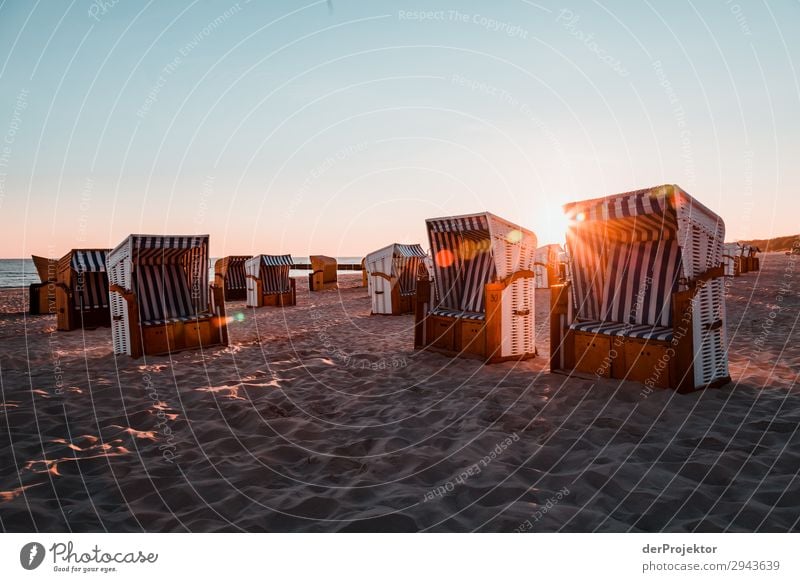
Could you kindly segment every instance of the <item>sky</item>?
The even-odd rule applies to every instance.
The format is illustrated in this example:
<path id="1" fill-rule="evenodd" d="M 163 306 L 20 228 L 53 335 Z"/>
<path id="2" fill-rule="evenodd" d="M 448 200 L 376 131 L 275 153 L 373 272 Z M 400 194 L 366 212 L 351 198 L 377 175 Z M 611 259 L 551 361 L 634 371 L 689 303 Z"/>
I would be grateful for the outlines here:
<path id="1" fill-rule="evenodd" d="M 59 256 L 71 248 L 113 248 L 129 234 L 211 234 L 211 255 L 277 253 L 359 256 L 394 241 L 427 245 L 424 218 L 488 211 L 535 231 L 540 244 L 564 241 L 563 203 L 674 182 L 725 218 L 728 240 L 781 236 L 800 232 L 800 2 L 675 1 L 671 2 L 388 1 L 254 2 L 91 0 L 53 2 L 4 0 L 0 6 L 0 257 Z"/>

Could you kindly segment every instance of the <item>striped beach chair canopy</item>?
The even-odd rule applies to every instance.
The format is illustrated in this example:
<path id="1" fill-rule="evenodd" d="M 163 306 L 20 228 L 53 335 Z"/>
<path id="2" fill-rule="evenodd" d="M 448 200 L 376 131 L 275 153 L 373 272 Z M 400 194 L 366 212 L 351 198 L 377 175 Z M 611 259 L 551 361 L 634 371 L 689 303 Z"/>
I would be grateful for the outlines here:
<path id="1" fill-rule="evenodd" d="M 72 270 L 69 283 L 72 293 L 72 308 L 76 310 L 109 308 L 108 279 L 106 273 L 106 259 L 109 249 L 73 249 L 59 260 L 59 271 L 66 270 Z"/>
<path id="2" fill-rule="evenodd" d="M 262 290 L 264 294 L 280 294 L 289 292 L 291 288 L 289 273 L 290 269 L 295 265 L 291 255 L 268 255 L 262 254 L 250 258 L 246 263 L 246 269 L 247 273 L 259 279 L 262 284 Z"/>
<path id="3" fill-rule="evenodd" d="M 535 280 L 537 288 L 547 288 L 557 282 L 550 280 L 550 273 L 558 269 L 558 264 L 563 253 L 563 248 L 558 244 L 547 244 L 536 249 L 535 258 Z"/>
<path id="4" fill-rule="evenodd" d="M 77 272 L 106 272 L 106 256 L 110 249 L 73 249 L 71 252 L 71 268 Z"/>
<path id="5" fill-rule="evenodd" d="M 209 235 L 164 236 L 152 235 L 131 235 L 112 251 L 108 263 L 108 268 L 113 269 L 116 261 L 129 260 L 131 265 L 130 290 L 136 293 L 139 305 L 140 322 L 145 325 L 156 325 L 180 321 L 189 321 L 196 318 L 208 316 L 208 300 L 209 272 L 208 267 Z"/>
<path id="6" fill-rule="evenodd" d="M 606 323 L 666 327 L 672 327 L 671 296 L 683 283 L 721 263 L 724 224 L 721 218 L 675 185 L 667 185 L 568 204 L 564 207 L 568 219 L 567 244 L 571 265 L 570 273 L 574 304 L 579 318 L 600 329 Z"/>
<path id="7" fill-rule="evenodd" d="M 416 290 L 416 281 L 421 267 L 424 268 L 424 258 L 428 255 L 419 244 L 409 244 L 393 243 L 368 254 L 365 259 L 365 263 L 368 273 L 372 274 L 379 262 L 391 262 L 391 272 L 387 273 L 392 279 L 397 280 L 401 295 L 414 294 Z"/>
<path id="8" fill-rule="evenodd" d="M 473 313 L 477 319 L 485 310 L 484 286 L 488 283 L 503 279 L 520 270 L 533 270 L 536 245 L 535 233 L 487 212 L 475 214 L 428 219 L 426 224 L 432 256 L 436 294 L 436 304 L 432 311 L 445 315 L 459 315 L 468 317 Z"/>
<path id="9" fill-rule="evenodd" d="M 226 289 L 235 290 L 241 290 L 246 288 L 245 262 L 251 258 L 250 256 L 229 256 L 219 259 L 215 263 L 215 278 L 219 277 Z"/>
<path id="10" fill-rule="evenodd" d="M 730 242 L 728 243 L 724 243 L 723 248 L 723 256 L 722 260 L 725 270 L 725 275 L 730 276 L 734 276 L 736 272 L 735 267 L 737 258 L 741 257 L 742 250 L 738 242 Z"/>
<path id="11" fill-rule="evenodd" d="M 563 253 L 563 248 L 558 244 L 549 244 L 537 248 L 535 257 L 537 264 L 545 265 L 558 262 L 560 257 Z"/>

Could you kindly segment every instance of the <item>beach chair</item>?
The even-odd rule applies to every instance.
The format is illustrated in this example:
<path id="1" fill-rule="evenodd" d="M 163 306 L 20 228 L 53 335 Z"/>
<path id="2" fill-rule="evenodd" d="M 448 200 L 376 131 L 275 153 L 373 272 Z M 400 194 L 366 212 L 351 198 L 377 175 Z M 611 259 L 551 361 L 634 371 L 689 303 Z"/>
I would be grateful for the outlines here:
<path id="1" fill-rule="evenodd" d="M 536 252 L 534 269 L 535 277 L 535 288 L 548 288 L 562 282 L 563 265 L 562 261 L 563 255 L 563 250 L 561 246 L 557 244 L 550 244 L 538 248 Z"/>
<path id="2" fill-rule="evenodd" d="M 337 262 L 335 258 L 320 255 L 316 255 L 310 257 L 312 271 L 309 275 L 309 291 L 321 291 L 325 289 L 337 288 Z"/>
<path id="3" fill-rule="evenodd" d="M 551 369 L 558 371 L 642 382 L 647 388 L 666 387 L 686 392 L 705 387 L 724 385 L 730 381 L 725 340 L 725 312 L 722 256 L 725 227 L 720 217 L 673 184 L 565 205 L 565 212 L 570 221 L 567 233 L 570 281 L 553 291 L 551 310 Z"/>
<path id="4" fill-rule="evenodd" d="M 740 274 L 745 274 L 750 272 L 749 249 L 749 245 L 739 243 L 739 254 Z"/>
<path id="5" fill-rule="evenodd" d="M 747 258 L 749 271 L 755 272 L 760 270 L 760 261 L 757 255 L 761 252 L 759 248 L 748 244 L 748 256 Z"/>
<path id="6" fill-rule="evenodd" d="M 534 334 L 534 268 L 536 245 L 536 234 L 489 213 L 467 215 L 426 220 L 432 258 L 433 293 L 429 281 L 423 278 L 418 279 L 415 312 L 415 348 L 432 350 L 451 355 L 475 357 L 489 363 L 534 357 L 535 353 Z"/>
<path id="7" fill-rule="evenodd" d="M 214 285 L 223 289 L 224 301 L 245 300 L 247 294 L 245 268 L 245 262 L 252 257 L 249 256 L 229 256 L 216 260 L 215 265 Z"/>
<path id="8" fill-rule="evenodd" d="M 56 301 L 56 289 L 58 260 L 32 255 L 32 259 L 40 279 L 40 283 L 34 283 L 29 285 L 29 315 L 43 315 L 54 314 L 57 312 Z"/>
<path id="9" fill-rule="evenodd" d="M 730 243 L 725 243 L 723 246 L 723 258 L 724 272 L 725 276 L 733 277 L 737 277 L 740 275 L 741 267 L 741 249 L 739 244 L 735 242 Z"/>
<path id="10" fill-rule="evenodd" d="M 222 288 L 209 285 L 209 235 L 170 236 L 130 235 L 108 255 L 107 264 L 110 292 L 112 338 L 115 354 L 125 354 L 135 357 L 164 354 L 186 349 L 228 344 L 228 339 Z"/>
<path id="11" fill-rule="evenodd" d="M 365 259 L 365 264 L 368 275 L 368 289 L 371 300 L 372 314 L 397 315 L 415 312 L 417 279 L 419 274 L 420 265 L 424 268 L 423 258 L 427 255 L 420 245 L 416 244 L 409 245 L 405 244 L 394 243 L 368 254 Z"/>
<path id="12" fill-rule="evenodd" d="M 296 281 L 288 275 L 294 262 L 290 255 L 257 255 L 247 260 L 245 264 L 247 287 L 247 307 L 280 306 L 291 306 L 296 305 Z"/>
<path id="13" fill-rule="evenodd" d="M 368 274 L 366 266 L 366 258 L 363 258 L 361 261 L 362 283 L 361 287 L 368 287 Z"/>
<path id="14" fill-rule="evenodd" d="M 57 268 L 56 299 L 57 330 L 67 331 L 79 328 L 89 329 L 110 326 L 109 295 L 109 284 L 106 269 L 106 256 L 110 249 L 72 249 L 59 260 Z"/>

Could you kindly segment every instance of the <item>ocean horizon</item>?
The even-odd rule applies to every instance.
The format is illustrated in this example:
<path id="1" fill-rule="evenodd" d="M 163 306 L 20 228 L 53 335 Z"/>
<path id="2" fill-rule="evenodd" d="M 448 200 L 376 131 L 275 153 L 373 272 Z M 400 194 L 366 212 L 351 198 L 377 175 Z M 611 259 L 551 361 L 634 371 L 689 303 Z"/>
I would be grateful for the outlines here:
<path id="1" fill-rule="evenodd" d="M 41 282 L 32 259 L 28 258 L 13 258 L 11 259 L 0 259 L 0 288 L 12 288 L 27 287 L 32 284 Z M 339 264 L 359 264 L 363 257 L 345 256 L 336 258 Z M 300 264 L 309 263 L 311 259 L 307 256 L 293 256 L 295 263 Z M 291 269 L 290 276 L 297 277 L 306 275 L 309 271 L 305 270 Z M 213 281 L 213 266 L 218 257 L 212 257 L 209 261 L 209 278 Z M 339 271 L 340 274 L 352 273 L 354 271 Z"/>

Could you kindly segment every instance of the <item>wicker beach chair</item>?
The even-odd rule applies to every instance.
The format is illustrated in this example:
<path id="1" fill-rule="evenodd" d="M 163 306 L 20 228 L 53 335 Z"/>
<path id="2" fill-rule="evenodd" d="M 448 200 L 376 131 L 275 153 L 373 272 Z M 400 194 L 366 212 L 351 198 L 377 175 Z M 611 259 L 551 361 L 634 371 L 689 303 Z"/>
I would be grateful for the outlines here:
<path id="1" fill-rule="evenodd" d="M 56 292 L 58 260 L 32 255 L 32 259 L 38 275 L 40 279 L 40 283 L 33 283 L 29 285 L 29 315 L 43 315 L 54 314 L 57 312 L 56 301 Z"/>
<path id="2" fill-rule="evenodd" d="M 563 282 L 563 264 L 562 260 L 563 254 L 563 250 L 561 246 L 557 244 L 551 244 L 540 247 L 536 250 L 534 270 L 535 276 L 535 288 L 549 288 L 552 286 Z"/>
<path id="3" fill-rule="evenodd" d="M 296 305 L 296 281 L 289 276 L 289 272 L 294 263 L 291 255 L 256 255 L 246 261 L 245 267 L 247 286 L 247 307 L 280 306 L 291 306 Z"/>
<path id="4" fill-rule="evenodd" d="M 527 358 L 535 356 L 534 331 L 534 263 L 536 247 L 536 234 L 489 213 L 467 215 L 426 220 L 432 257 L 434 293 L 429 282 L 423 278 L 418 279 L 415 313 L 415 348 L 429 349 L 451 355 L 476 357 L 490 363 L 506 360 Z"/>
<path id="5" fill-rule="evenodd" d="M 325 289 L 335 288 L 338 286 L 337 279 L 337 262 L 335 258 L 319 255 L 315 255 L 310 257 L 312 271 L 309 275 L 309 291 L 321 291 Z"/>
<path id="6" fill-rule="evenodd" d="M 109 295 L 109 283 L 106 271 L 106 256 L 110 249 L 72 249 L 59 260 L 57 268 L 56 301 L 57 330 L 67 331 L 79 328 L 87 329 L 110 326 Z"/>
<path id="7" fill-rule="evenodd" d="M 246 285 L 245 262 L 252 257 L 249 256 L 229 256 L 218 259 L 215 263 L 214 285 L 222 288 L 225 301 L 245 300 L 247 292 Z"/>
<path id="8" fill-rule="evenodd" d="M 673 184 L 569 204 L 564 209 L 570 221 L 567 238 L 570 266 L 570 281 L 553 293 L 551 311 L 551 367 L 554 371 L 579 372 L 601 377 L 639 381 L 649 388 L 668 387 L 685 392 L 729 382 L 725 329 L 723 246 L 725 227 L 721 218 Z"/>
<path id="9" fill-rule="evenodd" d="M 735 242 L 730 243 L 725 243 L 723 246 L 723 258 L 724 272 L 725 276 L 734 277 L 739 277 L 741 270 L 741 248 L 739 244 Z"/>
<path id="10" fill-rule="evenodd" d="M 749 258 L 750 256 L 749 245 L 741 243 L 739 245 L 739 254 L 740 274 L 745 274 L 751 271 L 751 264 Z"/>
<path id="11" fill-rule="evenodd" d="M 110 292 L 112 338 L 115 354 L 125 354 L 135 357 L 168 353 L 186 349 L 228 344 L 223 292 L 221 288 L 209 285 L 209 272 L 208 265 L 209 235 L 172 236 L 130 235 L 108 255 L 107 264 Z"/>
<path id="12" fill-rule="evenodd" d="M 761 252 L 759 248 L 751 245 L 747 245 L 747 255 L 745 259 L 747 263 L 748 267 L 748 271 L 752 271 L 755 272 L 760 270 L 760 261 L 757 255 Z"/>
<path id="13" fill-rule="evenodd" d="M 404 244 L 394 243 L 368 254 L 365 259 L 365 264 L 368 276 L 368 289 L 371 300 L 372 314 L 397 315 L 413 312 L 415 307 L 417 280 L 419 273 L 420 265 L 424 268 L 423 260 L 427 255 L 419 244 Z"/>

